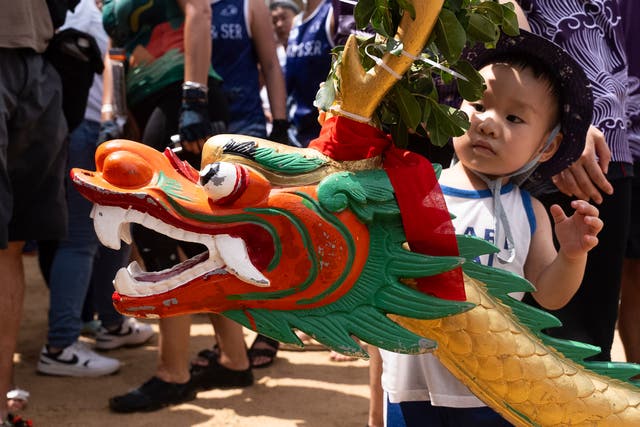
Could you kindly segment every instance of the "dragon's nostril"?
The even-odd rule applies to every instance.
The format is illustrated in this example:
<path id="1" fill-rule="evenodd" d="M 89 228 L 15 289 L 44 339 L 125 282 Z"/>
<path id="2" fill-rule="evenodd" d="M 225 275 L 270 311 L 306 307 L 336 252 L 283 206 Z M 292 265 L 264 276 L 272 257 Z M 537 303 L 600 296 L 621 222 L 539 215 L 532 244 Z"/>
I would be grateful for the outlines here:
<path id="1" fill-rule="evenodd" d="M 113 185 L 118 187 L 131 188 L 139 188 L 149 183 L 153 176 L 153 171 L 145 159 L 134 153 L 123 151 L 116 151 L 109 154 L 104 160 L 102 172 L 103 178 Z"/>

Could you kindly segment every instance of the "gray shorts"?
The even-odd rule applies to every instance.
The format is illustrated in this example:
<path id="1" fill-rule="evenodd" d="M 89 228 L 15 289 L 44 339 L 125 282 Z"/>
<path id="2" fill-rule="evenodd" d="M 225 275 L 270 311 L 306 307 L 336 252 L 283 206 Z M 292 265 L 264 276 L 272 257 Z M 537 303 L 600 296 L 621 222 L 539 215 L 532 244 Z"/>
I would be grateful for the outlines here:
<path id="1" fill-rule="evenodd" d="M 632 184 L 631 205 L 630 225 L 625 256 L 628 258 L 640 258 L 640 162 L 634 162 L 634 175 Z"/>
<path id="2" fill-rule="evenodd" d="M 39 55 L 28 49 L 9 49 L 1 48 L 0 53 L 0 139 L 0 248 L 6 248 L 9 241 L 56 239 L 65 237 L 67 224 L 66 202 L 64 191 L 65 167 L 67 155 L 67 128 L 62 109 L 62 93 L 60 79 L 54 68 Z"/>

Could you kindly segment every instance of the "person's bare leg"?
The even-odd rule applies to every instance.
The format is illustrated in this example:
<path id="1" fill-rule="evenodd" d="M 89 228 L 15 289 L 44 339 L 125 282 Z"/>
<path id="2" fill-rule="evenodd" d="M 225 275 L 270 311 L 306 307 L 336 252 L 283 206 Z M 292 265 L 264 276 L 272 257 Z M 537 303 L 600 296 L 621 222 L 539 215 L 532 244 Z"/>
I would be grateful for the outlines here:
<path id="1" fill-rule="evenodd" d="M 383 402 L 384 396 L 381 383 L 382 367 L 382 361 L 379 350 L 376 346 L 368 345 L 367 350 L 370 356 L 369 365 L 369 384 L 370 390 L 369 413 L 367 425 L 369 427 L 384 427 Z"/>
<path id="2" fill-rule="evenodd" d="M 189 352 L 190 334 L 191 316 L 187 315 L 174 317 L 162 318 L 159 322 L 160 335 L 159 346 L 159 362 L 156 371 L 156 376 L 166 382 L 183 384 L 190 380 L 189 365 Z"/>
<path id="3" fill-rule="evenodd" d="M 22 259 L 22 250 L 25 242 L 9 242 L 7 249 L 0 249 L 0 277 L 2 281 L 0 288 L 0 323 L 2 330 L 0 336 L 0 422 L 6 418 L 8 414 L 7 402 L 5 397 L 7 393 L 13 386 L 13 357 L 16 350 L 18 336 L 23 307 L 25 287 L 25 283 Z"/>
<path id="4" fill-rule="evenodd" d="M 234 321 L 217 314 L 211 314 L 210 319 L 215 330 L 216 338 L 220 350 L 219 363 L 225 367 L 234 370 L 245 370 L 249 368 L 249 362 L 242 326 Z"/>
<path id="5" fill-rule="evenodd" d="M 623 268 L 621 282 L 621 292 L 618 323 L 618 329 L 628 362 L 640 363 L 640 331 L 637 326 L 640 325 L 640 259 L 625 258 Z"/>

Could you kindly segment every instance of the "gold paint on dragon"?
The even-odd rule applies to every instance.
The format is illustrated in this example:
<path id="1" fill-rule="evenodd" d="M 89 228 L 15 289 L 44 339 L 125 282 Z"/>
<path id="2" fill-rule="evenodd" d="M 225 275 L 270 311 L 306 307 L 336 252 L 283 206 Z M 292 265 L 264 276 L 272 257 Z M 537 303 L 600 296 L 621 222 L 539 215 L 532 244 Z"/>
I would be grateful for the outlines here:
<path id="1" fill-rule="evenodd" d="M 512 314 L 511 309 L 489 294 L 484 283 L 465 276 L 465 289 L 468 302 L 473 302 L 476 307 L 464 313 L 436 320 L 422 320 L 393 316 L 393 320 L 416 334 L 435 340 L 439 346 L 433 353 L 446 367 L 478 397 L 512 423 L 518 426 L 640 426 L 640 388 L 627 383 L 597 374 L 570 360 L 552 348 L 546 346 L 527 328 L 522 326 Z"/>

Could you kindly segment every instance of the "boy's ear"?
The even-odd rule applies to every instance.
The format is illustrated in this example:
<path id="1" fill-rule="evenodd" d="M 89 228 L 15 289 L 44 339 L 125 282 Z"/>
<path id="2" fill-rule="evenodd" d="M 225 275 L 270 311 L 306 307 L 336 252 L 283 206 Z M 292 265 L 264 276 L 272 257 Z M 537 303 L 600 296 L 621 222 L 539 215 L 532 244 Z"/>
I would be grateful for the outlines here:
<path id="1" fill-rule="evenodd" d="M 554 138 L 542 154 L 539 161 L 541 163 L 546 161 L 553 157 L 553 156 L 557 151 L 563 138 L 562 132 L 558 132 Z"/>

